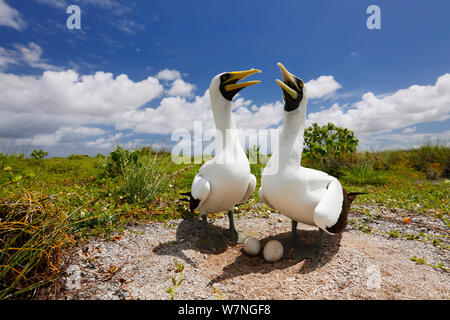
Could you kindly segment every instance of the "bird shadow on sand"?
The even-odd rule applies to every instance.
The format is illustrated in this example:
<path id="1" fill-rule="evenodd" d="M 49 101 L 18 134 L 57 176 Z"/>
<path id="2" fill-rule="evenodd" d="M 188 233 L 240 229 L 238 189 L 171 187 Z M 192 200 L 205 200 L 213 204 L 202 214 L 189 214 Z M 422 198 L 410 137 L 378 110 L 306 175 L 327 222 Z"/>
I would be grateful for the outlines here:
<path id="1" fill-rule="evenodd" d="M 262 252 L 257 257 L 252 257 L 243 252 L 230 264 L 224 267 L 222 273 L 210 281 L 209 285 L 233 278 L 245 275 L 258 273 L 263 274 L 267 274 L 275 270 L 283 270 L 298 264 L 300 267 L 299 273 L 306 274 L 313 271 L 317 268 L 326 264 L 336 255 L 339 250 L 342 234 L 332 235 L 325 234 L 323 240 L 323 251 L 319 262 L 313 268 L 310 264 L 311 260 L 295 261 L 292 257 L 292 250 L 288 250 L 285 244 L 292 234 L 287 232 L 260 239 L 261 247 L 264 248 L 265 244 L 273 239 L 282 242 L 285 250 L 282 259 L 274 263 L 269 263 L 264 260 Z M 298 229 L 298 234 L 300 241 L 304 244 L 310 245 L 314 243 L 318 234 L 318 230 L 302 230 Z"/>
<path id="2" fill-rule="evenodd" d="M 262 252 L 256 257 L 248 256 L 241 248 L 240 255 L 235 258 L 233 262 L 228 265 L 223 267 L 222 273 L 210 281 L 209 285 L 229 279 L 248 274 L 252 274 L 256 273 L 265 274 L 269 273 L 276 269 L 283 270 L 298 264 L 300 267 L 299 273 L 305 274 L 313 271 L 317 268 L 327 264 L 337 253 L 339 249 L 342 236 L 341 234 L 333 235 L 325 234 L 323 240 L 323 247 L 322 256 L 316 266 L 311 266 L 309 259 L 299 262 L 292 259 L 292 251 L 287 249 L 285 243 L 291 236 L 290 232 L 285 232 L 260 239 L 261 247 L 264 248 L 265 244 L 272 240 L 280 241 L 284 246 L 285 251 L 282 259 L 274 263 L 268 263 L 263 258 Z M 214 252 L 198 248 L 194 244 L 203 234 L 203 228 L 201 220 L 197 218 L 190 218 L 181 221 L 176 230 L 176 240 L 160 244 L 152 250 L 159 255 L 170 255 L 181 259 L 192 266 L 196 266 L 196 263 L 182 252 L 190 249 L 210 255 L 217 255 L 226 254 L 227 249 L 238 246 L 227 241 L 224 247 Z M 297 232 L 300 240 L 303 244 L 310 245 L 314 243 L 318 234 L 318 229 L 314 230 L 303 230 L 299 228 Z M 209 222 L 209 227 L 211 232 L 217 234 L 222 234 L 226 229 Z"/>
<path id="3" fill-rule="evenodd" d="M 195 243 L 204 233 L 203 225 L 201 220 L 197 218 L 189 218 L 181 221 L 176 230 L 176 240 L 160 244 L 152 250 L 153 252 L 159 255 L 171 255 L 181 259 L 192 266 L 197 264 L 184 254 L 184 250 L 192 249 L 205 254 L 220 254 L 226 251 L 230 244 L 225 240 L 225 245 L 217 250 L 213 251 L 202 249 L 195 247 Z M 226 229 L 211 223 L 208 224 L 211 233 L 221 235 Z"/>

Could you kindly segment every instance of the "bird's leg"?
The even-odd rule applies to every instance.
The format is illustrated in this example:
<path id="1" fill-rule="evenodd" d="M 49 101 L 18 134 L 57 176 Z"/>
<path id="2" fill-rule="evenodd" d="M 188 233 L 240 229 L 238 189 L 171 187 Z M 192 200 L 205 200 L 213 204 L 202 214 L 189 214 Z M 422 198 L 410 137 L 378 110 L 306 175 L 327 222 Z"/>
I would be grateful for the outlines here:
<path id="1" fill-rule="evenodd" d="M 243 241 L 249 234 L 237 231 L 234 224 L 234 218 L 233 216 L 234 210 L 230 210 L 229 212 L 228 210 L 229 224 L 229 229 L 223 232 L 224 236 L 225 236 L 230 239 L 233 243 L 242 243 Z"/>
<path id="2" fill-rule="evenodd" d="M 288 240 L 283 241 L 283 242 L 286 246 L 288 249 L 293 248 L 294 248 L 300 245 L 300 242 L 297 235 L 297 226 L 298 222 L 293 220 L 292 219 L 291 236 Z"/>
<path id="3" fill-rule="evenodd" d="M 206 215 L 202 215 L 202 222 L 205 233 L 203 237 L 198 240 L 195 244 L 196 247 L 213 251 L 215 251 L 223 247 L 225 243 L 224 244 L 224 239 L 219 235 L 211 233 L 209 229 L 207 219 L 207 215 L 205 214 Z"/>
<path id="4" fill-rule="evenodd" d="M 233 210 L 229 210 L 228 212 L 229 222 L 229 229 L 223 232 L 223 235 L 230 239 L 232 242 L 237 243 L 238 243 L 239 237 L 239 235 L 235 227 L 234 223 L 234 219 L 233 215 L 234 211 Z"/>
<path id="5" fill-rule="evenodd" d="M 322 253 L 322 243 L 324 232 L 322 229 L 319 229 L 319 233 L 315 243 L 313 245 L 309 246 L 304 246 L 300 245 L 300 242 L 296 242 L 298 243 L 294 246 L 294 251 L 293 256 L 294 260 L 298 261 L 298 262 L 303 260 L 306 259 L 311 259 L 311 266 L 315 266 L 319 261 Z"/>

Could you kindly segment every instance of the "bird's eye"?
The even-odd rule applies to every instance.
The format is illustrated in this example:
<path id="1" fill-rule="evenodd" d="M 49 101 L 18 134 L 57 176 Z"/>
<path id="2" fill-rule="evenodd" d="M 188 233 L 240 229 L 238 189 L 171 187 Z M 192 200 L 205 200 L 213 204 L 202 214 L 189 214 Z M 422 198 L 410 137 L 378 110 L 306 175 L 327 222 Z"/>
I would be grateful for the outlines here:
<path id="1" fill-rule="evenodd" d="M 224 75 L 222 75 L 222 81 L 226 81 L 228 79 L 228 75 L 226 74 Z"/>
<path id="2" fill-rule="evenodd" d="M 303 81 L 300 81 L 299 85 L 301 89 L 302 87 L 303 89 L 304 84 Z"/>

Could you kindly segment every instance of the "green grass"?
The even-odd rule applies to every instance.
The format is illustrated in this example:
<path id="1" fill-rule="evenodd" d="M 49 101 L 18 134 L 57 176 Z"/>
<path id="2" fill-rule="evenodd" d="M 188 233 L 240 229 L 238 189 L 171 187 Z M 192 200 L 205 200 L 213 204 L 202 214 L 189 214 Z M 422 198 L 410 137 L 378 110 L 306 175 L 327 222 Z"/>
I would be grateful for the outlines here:
<path id="1" fill-rule="evenodd" d="M 391 208 L 396 208 L 405 209 L 412 212 L 417 212 L 434 216 L 437 218 L 447 219 L 449 211 L 449 206 L 450 182 L 447 178 L 439 181 L 431 181 L 426 179 L 426 175 L 413 169 L 397 169 L 384 172 L 384 176 L 387 184 L 358 186 L 344 181 L 343 186 L 348 190 L 354 191 L 367 192 L 368 194 L 356 198 L 355 203 L 361 203 L 385 206 Z"/>
<path id="2" fill-rule="evenodd" d="M 142 154 L 137 162 L 122 162 L 119 174 L 109 175 L 104 171 L 109 158 L 103 156 L 91 157 L 76 155 L 65 158 L 55 158 L 36 160 L 13 154 L 0 154 L 0 299 L 20 297 L 31 297 L 35 288 L 49 283 L 61 275 L 60 264 L 60 254 L 75 242 L 82 243 L 93 237 L 103 237 L 109 240 L 113 232 L 120 232 L 129 223 L 139 221 L 167 221 L 177 218 L 186 218 L 194 216 L 188 209 L 188 204 L 180 200 L 180 193 L 188 191 L 200 165 L 173 164 L 168 153 L 156 153 L 150 150 Z M 414 150 L 354 154 L 339 158 L 326 158 L 316 162 L 305 160 L 303 165 L 336 174 L 348 191 L 369 193 L 356 198 L 355 203 L 404 209 L 425 214 L 448 221 L 448 196 L 450 192 L 450 181 L 446 179 L 449 147 L 425 146 Z M 251 165 L 251 171 L 257 178 L 256 191 L 249 202 L 239 207 L 238 213 L 250 211 L 263 218 L 270 208 L 254 206 L 259 201 L 258 192 L 263 165 Z M 371 232 L 363 226 L 363 232 Z M 433 175 L 430 166 L 435 170 Z"/>
<path id="3" fill-rule="evenodd" d="M 20 296 L 27 296 L 33 289 L 43 285 L 49 283 L 59 275 L 61 271 L 59 266 L 62 249 L 72 245 L 73 241 L 68 234 L 70 226 L 69 220 L 75 212 L 61 212 L 50 196 L 44 194 L 21 192 L 11 194 L 0 201 L 0 300 L 14 298 Z"/>
<path id="4" fill-rule="evenodd" d="M 161 160 L 156 154 L 143 156 L 137 163 L 131 163 L 122 169 L 123 173 L 119 182 L 120 186 L 120 192 L 123 196 L 126 202 L 134 204 L 149 204 L 156 200 L 156 198 L 166 190 L 171 180 L 171 176 L 168 169 L 170 163 L 168 159 Z"/>
<path id="5" fill-rule="evenodd" d="M 351 184 L 360 186 L 365 185 L 382 185 L 387 183 L 387 173 L 383 171 L 379 170 L 375 170 L 371 164 L 367 163 L 362 164 L 357 166 L 351 167 L 345 167 L 341 169 L 341 173 L 340 175 L 342 180 Z"/>

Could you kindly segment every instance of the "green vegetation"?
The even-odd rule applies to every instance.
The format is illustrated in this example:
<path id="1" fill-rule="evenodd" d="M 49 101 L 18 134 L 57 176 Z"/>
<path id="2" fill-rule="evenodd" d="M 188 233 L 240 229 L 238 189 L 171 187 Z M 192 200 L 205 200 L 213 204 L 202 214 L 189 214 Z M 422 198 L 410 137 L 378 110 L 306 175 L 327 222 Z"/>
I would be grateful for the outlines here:
<path id="1" fill-rule="evenodd" d="M 37 287 L 48 283 L 58 275 L 62 249 L 71 245 L 73 241 L 68 235 L 70 225 L 69 221 L 75 212 L 61 214 L 51 196 L 37 193 L 18 192 L 9 194 L 0 203 L 0 299 L 16 297 L 32 290 Z"/>
<path id="2" fill-rule="evenodd" d="M 177 218 L 187 218 L 195 216 L 188 209 L 188 204 L 180 200 L 180 193 L 188 191 L 200 165 L 177 165 L 172 162 L 170 154 L 156 151 L 149 148 L 131 151 L 117 147 L 107 156 L 90 157 L 76 154 L 66 158 L 26 158 L 22 155 L 0 154 L 0 299 L 31 298 L 36 288 L 46 285 L 64 274 L 63 261 L 68 248 L 80 245 L 92 237 L 103 237 L 110 240 L 113 232 L 120 232 L 129 223 L 139 221 L 167 221 Z M 338 148 L 336 153 L 321 155 L 319 161 L 310 154 L 301 161 L 303 165 L 328 172 L 338 177 L 347 190 L 369 193 L 356 198 L 355 203 L 377 205 L 417 212 L 448 221 L 448 197 L 450 193 L 449 168 L 450 148 L 441 146 L 424 146 L 418 149 L 376 152 L 355 152 L 350 142 L 345 149 Z M 267 216 L 270 209 L 264 206 L 254 206 L 260 200 L 256 191 L 249 202 L 239 207 L 237 213 L 250 211 L 261 217 Z M 256 175 L 259 187 L 263 164 L 250 165 L 252 173 Z M 360 229 L 365 232 L 374 232 L 361 222 Z M 409 239 L 408 236 L 392 232 L 392 236 Z M 344 136 L 353 137 L 348 130 Z M 255 155 L 260 156 L 256 148 Z M 435 246 L 441 246 L 438 240 Z"/>
<path id="3" fill-rule="evenodd" d="M 32 296 L 35 288 L 49 283 L 61 275 L 62 250 L 83 242 L 93 236 L 100 236 L 109 239 L 113 231 L 121 231 L 124 225 L 136 220 L 150 220 L 163 221 L 175 218 L 193 216 L 178 200 L 180 187 L 178 177 L 188 167 L 173 165 L 169 154 L 157 153 L 147 149 L 139 152 L 122 152 L 126 154 L 138 154 L 137 158 L 129 157 L 134 161 L 123 161 L 111 166 L 113 156 L 118 154 L 119 146 L 112 155 L 92 157 L 74 155 L 67 158 L 35 159 L 24 158 L 23 155 L 10 155 L 0 154 L 0 232 L 0 299 L 7 299 Z"/>
<path id="4" fill-rule="evenodd" d="M 99 173 L 98 176 L 104 183 L 108 183 L 108 178 L 113 178 L 119 187 L 118 192 L 126 202 L 133 204 L 148 204 L 153 202 L 159 194 L 163 193 L 169 184 L 171 177 L 168 170 L 170 163 L 168 157 L 158 157 L 158 154 L 148 149 L 140 149 L 131 151 L 125 150 L 118 146 L 111 153 L 106 160 Z"/>
<path id="5" fill-rule="evenodd" d="M 449 271 L 449 269 L 444 267 L 444 263 L 441 262 L 437 265 L 433 265 L 426 262 L 424 258 L 418 258 L 415 256 L 413 257 L 411 257 L 410 260 L 416 262 L 416 263 L 426 265 L 432 267 L 432 268 L 441 269 L 447 272 Z"/>
<path id="6" fill-rule="evenodd" d="M 175 270 L 176 273 L 179 274 L 178 278 L 175 277 L 175 276 L 171 278 L 173 284 L 173 288 L 168 288 L 166 292 L 170 294 L 170 300 L 174 300 L 175 293 L 178 287 L 180 286 L 184 279 L 183 277 L 184 265 L 174 260 Z"/>
<path id="7" fill-rule="evenodd" d="M 48 153 L 41 149 L 37 150 L 33 150 L 31 153 L 31 157 L 36 160 L 40 160 L 44 158 L 48 155 Z"/>
<path id="8" fill-rule="evenodd" d="M 306 128 L 304 135 L 304 157 L 312 159 L 319 159 L 325 156 L 331 156 L 336 157 L 342 155 L 356 152 L 356 150 L 359 140 L 355 138 L 353 131 L 346 128 L 338 127 L 331 123 L 321 127 L 319 127 L 317 123 L 313 123 L 311 127 Z"/>
<path id="9" fill-rule="evenodd" d="M 366 162 L 359 164 L 354 166 L 344 167 L 340 169 L 340 174 L 342 179 L 347 182 L 351 184 L 360 185 L 381 185 L 386 184 L 386 173 L 382 171 L 376 170 L 371 163 Z"/>

